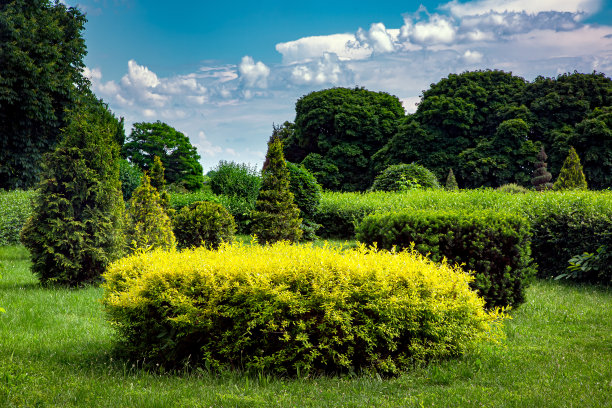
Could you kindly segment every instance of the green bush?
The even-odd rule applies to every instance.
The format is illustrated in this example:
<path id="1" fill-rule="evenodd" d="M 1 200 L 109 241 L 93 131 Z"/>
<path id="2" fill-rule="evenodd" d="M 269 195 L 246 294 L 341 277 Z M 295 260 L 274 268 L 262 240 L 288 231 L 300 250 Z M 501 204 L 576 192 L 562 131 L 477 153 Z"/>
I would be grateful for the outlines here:
<path id="1" fill-rule="evenodd" d="M 232 215 L 221 205 L 216 203 L 201 201 L 182 208 L 175 216 L 173 220 L 174 233 L 177 239 L 179 248 L 185 248 L 201 246 L 216 248 L 223 242 L 232 242 L 236 230 L 236 226 Z"/>
<path id="2" fill-rule="evenodd" d="M 517 306 L 525 301 L 524 293 L 535 272 L 531 257 L 529 225 L 528 221 L 520 216 L 489 211 L 467 212 L 422 210 L 375 214 L 365 217 L 357 229 L 357 239 L 369 245 L 376 244 L 379 248 L 390 249 L 396 246 L 401 249 L 408 248 L 414 244 L 416 250 L 436 262 L 440 262 L 444 258 L 457 265 L 465 264 L 465 269 L 474 271 L 475 277 L 472 285 L 485 300 L 488 307 L 503 306 Z"/>
<path id="3" fill-rule="evenodd" d="M 505 184 L 497 188 L 497 190 L 505 193 L 516 194 L 523 194 L 528 192 L 530 191 L 526 188 L 515 183 L 508 183 L 510 184 Z"/>
<path id="4" fill-rule="evenodd" d="M 119 176 L 121 183 L 122 192 L 124 201 L 128 202 L 132 195 L 134 190 L 140 185 L 143 173 L 141 169 L 137 166 L 131 163 L 124 159 L 119 160 L 119 167 L 120 171 Z"/>
<path id="5" fill-rule="evenodd" d="M 19 243 L 20 232 L 23 226 L 32 213 L 32 207 L 31 203 L 35 196 L 35 191 L 32 190 L 28 191 L 18 190 L 6 191 L 0 190 L 0 246 L 10 245 L 14 245 Z"/>
<path id="6" fill-rule="evenodd" d="M 388 167 L 380 174 L 376 178 L 371 188 L 372 191 L 399 191 L 407 189 L 411 189 L 422 188 L 426 189 L 433 188 L 437 189 L 440 188 L 439 182 L 434 174 L 423 166 L 415 163 L 405 164 L 392 165 Z"/>
<path id="7" fill-rule="evenodd" d="M 242 163 L 228 162 L 221 160 L 216 168 L 209 172 L 210 179 L 209 183 L 213 193 L 218 195 L 235 196 L 243 198 L 250 202 L 254 203 L 257 198 L 261 183 L 261 178 L 259 173 L 256 168 Z"/>
<path id="8" fill-rule="evenodd" d="M 296 165 L 287 161 L 287 168 L 289 172 L 290 183 L 289 187 L 294 196 L 294 200 L 300 211 L 300 218 L 302 218 L 302 223 L 301 228 L 304 232 L 302 239 L 311 240 L 316 238 L 316 232 L 321 226 L 313 221 L 319 208 L 322 190 L 315 177 L 302 165 Z"/>
<path id="9" fill-rule="evenodd" d="M 345 250 L 278 243 L 267 246 L 223 245 L 218 252 L 200 248 L 178 252 L 155 251 L 122 259 L 113 264 L 105 274 L 103 302 L 108 318 L 117 332 L 122 348 L 135 359 L 170 367 L 181 367 L 185 364 L 212 368 L 227 367 L 292 375 L 323 372 L 332 373 L 355 371 L 363 369 L 392 374 L 411 368 L 415 362 L 458 356 L 482 341 L 494 339 L 501 334 L 500 320 L 505 316 L 497 311 L 485 312 L 484 301 L 469 288 L 470 277 L 462 271 L 446 265 L 437 265 L 414 253 L 391 254 L 385 251 Z"/>
<path id="10" fill-rule="evenodd" d="M 612 285 L 612 252 L 607 245 L 602 245 L 593 253 L 586 252 L 582 254 L 572 257 L 569 261 L 569 265 L 566 272 L 557 276 L 555 279 L 561 279 L 563 278 L 575 280 L 581 282 L 601 283 L 605 285 Z"/>
<path id="11" fill-rule="evenodd" d="M 184 207 L 199 201 L 208 201 L 218 203 L 220 203 L 220 198 L 211 192 L 203 189 L 191 192 L 183 192 L 169 191 L 169 203 L 171 208 L 177 211 Z"/>

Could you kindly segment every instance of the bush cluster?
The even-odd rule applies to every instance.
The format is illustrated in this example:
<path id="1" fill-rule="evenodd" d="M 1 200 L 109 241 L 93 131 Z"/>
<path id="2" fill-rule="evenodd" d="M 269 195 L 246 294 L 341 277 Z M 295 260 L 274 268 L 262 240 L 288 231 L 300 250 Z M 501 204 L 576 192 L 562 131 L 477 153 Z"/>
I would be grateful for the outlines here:
<path id="1" fill-rule="evenodd" d="M 18 244 L 20 239 L 20 232 L 23 226 L 32 213 L 31 203 L 34 197 L 35 192 L 31 190 L 18 190 L 6 191 L 0 190 L 0 246 Z"/>
<path id="2" fill-rule="evenodd" d="M 440 188 L 439 182 L 434 174 L 426 168 L 415 163 L 405 164 L 392 165 L 388 167 L 380 174 L 376 177 L 372 185 L 371 190 L 376 191 L 400 191 L 406 189 L 416 189 L 421 188 L 425 189 L 436 188 Z"/>
<path id="3" fill-rule="evenodd" d="M 209 172 L 210 181 L 209 183 L 213 193 L 218 195 L 237 196 L 245 199 L 250 202 L 254 203 L 257 198 L 261 183 L 261 177 L 256 168 L 243 163 L 220 161 L 216 168 Z"/>
<path id="4" fill-rule="evenodd" d="M 421 211 L 401 211 L 389 213 L 373 214 L 365 217 L 357 229 L 357 239 L 369 245 L 376 245 L 380 248 L 389 249 L 396 247 L 401 249 L 413 247 L 420 253 L 438 263 L 445 258 L 450 262 L 457 265 L 464 265 L 467 270 L 474 271 L 475 280 L 471 284 L 485 300 L 487 307 L 504 306 L 517 306 L 525 301 L 525 290 L 536 272 L 531 259 L 529 222 L 521 216 L 490 211 L 467 212 L 423 210 Z"/>
<path id="5" fill-rule="evenodd" d="M 173 227 L 179 248 L 186 248 L 202 246 L 210 247 L 216 249 L 223 242 L 231 242 L 234 237 L 236 226 L 233 217 L 222 205 L 213 202 L 199 201 L 182 208 L 174 217 L 173 222 Z"/>
<path id="6" fill-rule="evenodd" d="M 218 252 L 200 248 L 178 252 L 155 251 L 125 258 L 114 263 L 105 274 L 103 302 L 108 318 L 116 329 L 122 346 L 135 358 L 172 367 L 180 366 L 188 360 L 191 365 L 216 368 L 222 366 L 286 374 L 329 372 L 333 373 L 364 369 L 392 374 L 411 367 L 413 362 L 459 355 L 481 341 L 491 339 L 500 334 L 499 323 L 504 316 L 498 311 L 485 312 L 484 301 L 469 288 L 470 276 L 457 268 L 435 264 L 415 253 L 405 252 L 394 254 L 363 249 L 339 251 L 326 247 L 300 246 L 278 243 L 268 246 L 223 245 Z"/>

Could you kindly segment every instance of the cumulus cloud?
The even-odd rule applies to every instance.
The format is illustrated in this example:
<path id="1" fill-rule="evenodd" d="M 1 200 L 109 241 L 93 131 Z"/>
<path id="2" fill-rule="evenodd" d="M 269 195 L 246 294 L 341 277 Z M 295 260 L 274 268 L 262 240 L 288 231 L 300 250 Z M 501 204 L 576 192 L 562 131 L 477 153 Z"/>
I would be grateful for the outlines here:
<path id="1" fill-rule="evenodd" d="M 311 61 L 320 58 L 326 53 L 337 55 L 340 60 L 351 60 L 368 58 L 371 54 L 373 50 L 360 46 L 354 34 L 332 34 L 334 35 L 305 37 L 294 41 L 276 44 L 276 49 L 283 57 L 283 62 L 286 64 Z"/>
<path id="2" fill-rule="evenodd" d="M 500 0 L 479 0 L 462 3 L 456 0 L 454 0 L 440 7 L 448 10 L 454 15 L 460 17 L 486 14 L 490 12 L 502 13 L 509 12 L 525 12 L 531 14 L 550 11 L 591 14 L 599 10 L 601 6 L 601 0 Z"/>
<path id="3" fill-rule="evenodd" d="M 404 24 L 401 28 L 401 37 L 410 41 L 413 43 L 426 46 L 440 44 L 450 44 L 456 39 L 456 27 L 453 23 L 452 19 L 436 14 L 429 16 L 428 21 L 419 21 L 414 23 L 411 17 L 405 17 Z"/>
<path id="4" fill-rule="evenodd" d="M 483 58 L 483 54 L 477 51 L 466 50 L 463 55 L 463 60 L 467 63 L 477 63 L 481 62 Z"/>
<path id="5" fill-rule="evenodd" d="M 360 45 L 367 48 L 371 48 L 375 53 L 387 53 L 392 52 L 395 50 L 400 30 L 397 29 L 388 31 L 383 23 L 373 23 L 368 31 L 366 31 L 360 28 L 357 32 L 356 37 L 357 40 Z"/>
<path id="6" fill-rule="evenodd" d="M 255 62 L 251 56 L 244 56 L 239 66 L 240 76 L 244 82 L 245 86 L 248 88 L 267 88 L 267 79 L 270 73 L 270 69 L 263 63 L 261 61 Z"/>
<path id="7" fill-rule="evenodd" d="M 338 85 L 344 85 L 348 80 L 351 74 L 345 69 L 337 54 L 325 53 L 319 60 L 306 64 L 293 66 L 291 73 L 291 80 L 296 84 L 306 84 L 321 85 L 325 84 Z"/>

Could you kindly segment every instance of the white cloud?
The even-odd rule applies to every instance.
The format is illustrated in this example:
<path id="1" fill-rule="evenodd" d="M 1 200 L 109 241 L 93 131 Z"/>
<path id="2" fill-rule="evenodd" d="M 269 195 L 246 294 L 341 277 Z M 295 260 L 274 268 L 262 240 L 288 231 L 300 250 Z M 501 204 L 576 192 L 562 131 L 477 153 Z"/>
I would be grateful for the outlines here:
<path id="1" fill-rule="evenodd" d="M 368 31 L 366 31 L 360 28 L 357 32 L 356 37 L 361 45 L 372 48 L 375 53 L 384 53 L 393 52 L 399 35 L 399 30 L 387 30 L 383 23 L 373 23 Z"/>
<path id="2" fill-rule="evenodd" d="M 267 79 L 270 73 L 270 69 L 263 63 L 261 61 L 255 62 L 251 56 L 244 56 L 239 66 L 240 77 L 242 78 L 246 87 L 251 88 L 257 87 L 258 88 L 267 88 Z"/>
<path id="3" fill-rule="evenodd" d="M 337 55 L 340 60 L 351 60 L 368 58 L 371 54 L 373 50 L 359 46 L 355 35 L 351 34 L 332 34 L 334 35 L 305 37 L 298 40 L 276 44 L 276 50 L 283 55 L 283 63 L 288 64 L 299 62 L 305 62 L 320 58 L 327 53 Z"/>
<path id="4" fill-rule="evenodd" d="M 140 88 L 151 88 L 157 86 L 159 83 L 159 81 L 156 74 L 150 71 L 147 67 L 138 65 L 133 59 L 128 62 L 128 73 L 124 75 L 121 81 L 126 86 L 130 86 Z"/>
<path id="5" fill-rule="evenodd" d="M 463 55 L 463 59 L 466 63 L 470 64 L 477 63 L 481 62 L 483 58 L 483 54 L 477 51 L 466 50 L 464 54 Z"/>
<path id="6" fill-rule="evenodd" d="M 306 64 L 293 66 L 291 73 L 291 80 L 296 84 L 302 84 L 322 85 L 324 84 L 339 85 L 346 83 L 350 73 L 344 70 L 342 64 L 337 55 L 329 53 L 325 53 L 319 60 Z"/>
<path id="7" fill-rule="evenodd" d="M 504 13 L 505 12 L 525 12 L 531 14 L 535 14 L 548 11 L 591 14 L 599 10 L 601 6 L 601 0 L 479 0 L 463 3 L 454 0 L 440 7 L 449 10 L 455 16 L 461 17 L 486 14 L 490 12 Z"/>
<path id="8" fill-rule="evenodd" d="M 86 66 L 83 70 L 83 76 L 87 78 L 91 81 L 94 82 L 94 81 L 98 81 L 102 78 L 102 74 L 100 69 L 99 68 L 95 68 L 91 69 L 87 67 Z"/>
<path id="9" fill-rule="evenodd" d="M 415 24 L 409 16 L 404 19 L 404 24 L 401 28 L 401 38 L 406 39 L 416 44 L 426 46 L 440 44 L 450 44 L 456 39 L 456 28 L 453 24 L 452 20 L 446 17 L 436 14 L 429 16 L 429 21 L 420 21 Z"/>

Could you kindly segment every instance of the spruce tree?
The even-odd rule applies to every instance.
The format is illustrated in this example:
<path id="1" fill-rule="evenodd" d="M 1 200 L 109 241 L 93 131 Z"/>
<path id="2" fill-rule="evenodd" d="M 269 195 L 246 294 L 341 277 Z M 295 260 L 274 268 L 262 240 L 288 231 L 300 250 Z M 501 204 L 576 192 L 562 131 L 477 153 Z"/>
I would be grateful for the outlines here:
<path id="1" fill-rule="evenodd" d="M 54 283 L 73 286 L 85 282 L 95 281 L 110 262 L 121 256 L 124 246 L 124 238 L 122 234 L 124 205 L 119 178 L 119 147 L 114 137 L 119 123 L 102 103 L 94 99 L 83 99 L 77 110 L 70 112 L 70 121 L 64 132 L 64 139 L 54 151 L 45 155 L 42 165 L 42 178 L 33 207 L 33 215 L 25 224 L 21 234 L 22 243 L 29 249 L 32 260 L 32 270 L 43 284 Z"/>
<path id="2" fill-rule="evenodd" d="M 282 143 L 278 136 L 274 136 L 269 143 L 262 184 L 252 217 L 253 221 L 251 230 L 262 242 L 267 243 L 283 240 L 295 242 L 301 238 L 303 231 L 299 228 L 303 220 L 299 218 L 300 210 L 294 202 L 294 196 L 289 187 L 289 174 L 284 157 Z"/>
<path id="3" fill-rule="evenodd" d="M 150 183 L 152 187 L 156 189 L 159 194 L 160 198 L 160 203 L 168 215 L 172 215 L 170 213 L 169 195 L 166 190 L 165 169 L 161 160 L 159 156 L 155 156 L 153 164 L 150 171 Z"/>
<path id="4" fill-rule="evenodd" d="M 581 163 L 575 148 L 571 147 L 558 177 L 553 186 L 555 190 L 587 190 L 587 184 Z"/>
<path id="5" fill-rule="evenodd" d="M 547 156 L 544 150 L 543 146 L 538 154 L 536 159 L 538 160 L 535 164 L 535 169 L 533 173 L 532 183 L 537 191 L 541 191 L 550 190 L 553 188 L 553 184 L 550 182 L 552 178 L 551 174 L 547 169 L 547 164 L 546 162 Z"/>
<path id="6" fill-rule="evenodd" d="M 144 173 L 141 184 L 133 193 L 128 211 L 127 234 L 127 242 L 130 250 L 143 249 L 153 249 L 160 248 L 171 249 L 176 246 L 176 240 L 172 228 L 171 222 L 162 205 L 162 201 L 160 196 L 156 189 L 151 185 L 151 180 L 146 172 Z"/>
<path id="7" fill-rule="evenodd" d="M 452 169 L 450 167 L 448 175 L 446 180 L 445 189 L 450 191 L 454 190 L 458 190 L 458 185 Z"/>

